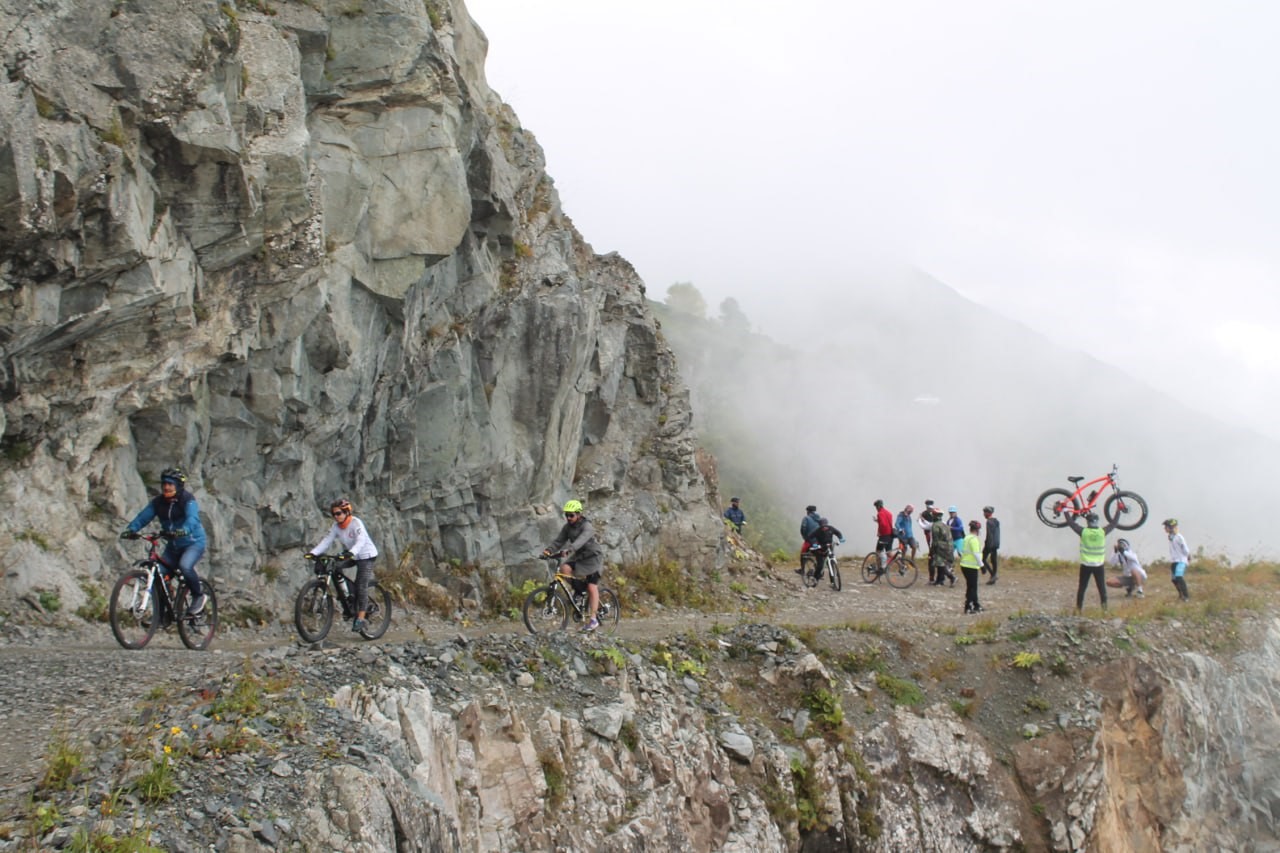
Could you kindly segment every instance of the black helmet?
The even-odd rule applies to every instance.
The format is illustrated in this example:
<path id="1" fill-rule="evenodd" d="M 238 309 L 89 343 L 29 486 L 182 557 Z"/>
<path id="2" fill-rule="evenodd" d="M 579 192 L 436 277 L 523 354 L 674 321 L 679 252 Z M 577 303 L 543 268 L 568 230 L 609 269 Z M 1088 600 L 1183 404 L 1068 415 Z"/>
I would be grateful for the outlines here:
<path id="1" fill-rule="evenodd" d="M 994 513 L 994 508 L 988 505 L 983 507 L 982 511 L 985 513 Z"/>
<path id="2" fill-rule="evenodd" d="M 809 505 L 805 507 L 806 511 L 807 512 L 816 512 L 817 509 L 815 505 Z"/>
<path id="3" fill-rule="evenodd" d="M 1121 551 L 1126 551 L 1130 549 L 1130 544 L 1128 540 L 1123 538 L 1119 538 L 1116 543 L 1116 548 Z"/>
<path id="4" fill-rule="evenodd" d="M 160 477 L 161 483 L 167 482 L 171 482 L 180 488 L 184 486 L 187 480 L 185 472 L 179 467 L 173 466 L 165 469 L 161 472 Z"/>
<path id="5" fill-rule="evenodd" d="M 828 519 L 822 516 L 819 520 L 820 526 L 827 526 L 829 523 Z"/>
<path id="6" fill-rule="evenodd" d="M 1088 512 L 1085 517 L 1087 523 L 1091 524 L 1096 524 L 1099 520 L 1099 516 L 1093 512 Z"/>

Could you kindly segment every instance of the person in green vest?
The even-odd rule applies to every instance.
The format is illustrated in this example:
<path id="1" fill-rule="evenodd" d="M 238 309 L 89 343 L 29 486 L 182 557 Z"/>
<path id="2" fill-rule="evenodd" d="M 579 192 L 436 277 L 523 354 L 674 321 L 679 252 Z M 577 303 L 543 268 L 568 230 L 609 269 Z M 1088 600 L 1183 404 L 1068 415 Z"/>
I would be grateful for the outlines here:
<path id="1" fill-rule="evenodd" d="M 1115 527 L 1114 522 L 1104 527 L 1099 527 L 1099 516 L 1095 513 L 1091 512 L 1086 515 L 1087 526 L 1082 527 L 1076 517 L 1072 516 L 1069 520 L 1070 527 L 1080 538 L 1080 568 L 1076 604 L 1076 612 L 1081 613 L 1090 578 L 1094 581 L 1098 591 L 1102 609 L 1107 610 L 1107 595 L 1105 581 L 1106 537 Z"/>
<path id="2" fill-rule="evenodd" d="M 964 614 L 980 613 L 982 609 L 978 601 L 978 587 L 979 571 L 983 564 L 983 546 L 977 535 L 983 526 L 976 520 L 971 520 L 968 525 L 969 531 L 961 543 L 960 564 L 966 585 Z"/>

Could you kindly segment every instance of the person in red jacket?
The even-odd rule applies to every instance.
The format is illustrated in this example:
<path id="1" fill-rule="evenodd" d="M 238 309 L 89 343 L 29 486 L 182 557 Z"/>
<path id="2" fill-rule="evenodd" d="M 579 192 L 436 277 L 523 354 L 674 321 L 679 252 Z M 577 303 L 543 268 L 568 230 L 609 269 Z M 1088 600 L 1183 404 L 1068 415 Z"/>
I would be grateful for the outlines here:
<path id="1" fill-rule="evenodd" d="M 873 504 L 876 509 L 877 537 L 876 550 L 881 571 L 885 568 L 887 563 L 887 554 L 892 548 L 895 536 L 893 515 L 885 508 L 883 500 L 877 499 Z"/>

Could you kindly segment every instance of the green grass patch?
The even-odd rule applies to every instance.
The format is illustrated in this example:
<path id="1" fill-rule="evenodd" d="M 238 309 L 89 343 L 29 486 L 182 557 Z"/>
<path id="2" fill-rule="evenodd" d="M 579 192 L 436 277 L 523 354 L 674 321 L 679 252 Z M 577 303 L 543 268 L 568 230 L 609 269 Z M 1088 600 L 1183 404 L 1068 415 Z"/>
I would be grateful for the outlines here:
<path id="1" fill-rule="evenodd" d="M 885 673 L 877 673 L 876 678 L 876 684 L 890 699 L 896 705 L 918 706 L 924 698 L 923 691 L 915 682 Z"/>

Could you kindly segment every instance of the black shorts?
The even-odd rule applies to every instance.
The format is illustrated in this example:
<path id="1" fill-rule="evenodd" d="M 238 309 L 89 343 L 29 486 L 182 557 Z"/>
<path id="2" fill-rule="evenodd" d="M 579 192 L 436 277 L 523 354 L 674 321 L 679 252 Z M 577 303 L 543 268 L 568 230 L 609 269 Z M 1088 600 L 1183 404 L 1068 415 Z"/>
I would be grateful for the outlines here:
<path id="1" fill-rule="evenodd" d="M 571 583 L 575 592 L 581 592 L 585 591 L 588 585 L 598 585 L 600 581 L 600 573 L 596 572 L 588 576 L 580 578 L 575 576 L 571 579 Z"/>
<path id="2" fill-rule="evenodd" d="M 884 536 L 877 537 L 876 551 L 887 551 L 892 550 L 895 537 L 895 535 L 891 534 Z"/>

